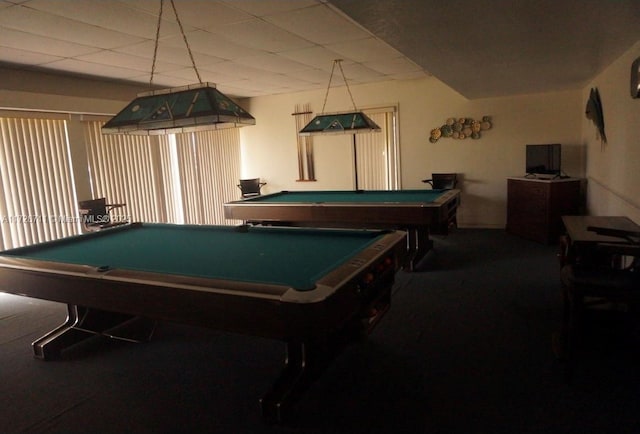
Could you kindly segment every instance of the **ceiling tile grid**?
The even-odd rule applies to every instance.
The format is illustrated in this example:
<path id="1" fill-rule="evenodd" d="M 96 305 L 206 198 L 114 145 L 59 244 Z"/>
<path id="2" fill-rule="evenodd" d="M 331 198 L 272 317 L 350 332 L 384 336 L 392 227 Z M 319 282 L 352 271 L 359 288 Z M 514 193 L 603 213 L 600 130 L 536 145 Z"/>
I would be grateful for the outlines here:
<path id="1" fill-rule="evenodd" d="M 215 82 L 221 90 L 237 97 L 244 97 L 325 88 L 334 60 L 341 57 L 348 80 L 358 83 L 393 79 L 409 72 L 425 72 L 409 59 L 376 37 L 324 0 L 227 0 L 221 1 L 175 0 L 175 5 L 197 68 L 203 81 Z M 142 84 L 150 83 L 160 5 L 160 0 L 0 0 L 0 61 L 14 66 L 93 76 L 101 79 L 133 81 Z M 197 78 L 170 1 L 164 0 L 153 80 L 154 86 L 174 87 L 197 83 Z"/>
<path id="2" fill-rule="evenodd" d="M 494 0 L 456 0 L 452 3 L 431 0 L 173 0 L 202 80 L 216 83 L 221 91 L 237 98 L 326 88 L 334 59 L 340 58 L 349 84 L 420 78 L 433 75 L 469 99 L 580 88 L 640 39 L 640 0 L 521 0 L 505 5 Z M 0 62 L 14 69 L 34 69 L 148 85 L 150 79 L 161 0 L 0 0 Z M 197 83 L 197 78 L 170 0 L 164 0 L 158 41 L 153 86 L 174 87 Z M 451 10 L 460 11 L 459 19 L 451 19 Z"/>

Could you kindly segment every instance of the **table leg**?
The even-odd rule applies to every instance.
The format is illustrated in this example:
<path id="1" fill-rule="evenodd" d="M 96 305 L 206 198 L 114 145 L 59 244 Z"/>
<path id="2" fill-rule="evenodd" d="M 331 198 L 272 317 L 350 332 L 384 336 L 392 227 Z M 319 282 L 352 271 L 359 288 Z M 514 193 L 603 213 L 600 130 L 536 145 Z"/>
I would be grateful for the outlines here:
<path id="1" fill-rule="evenodd" d="M 433 247 L 433 241 L 429 237 L 429 231 L 428 227 L 411 227 L 406 229 L 407 231 L 407 235 L 408 271 L 415 271 L 419 262 L 420 262 Z"/>
<path id="2" fill-rule="evenodd" d="M 38 339 L 32 344 L 35 357 L 45 360 L 50 360 L 59 358 L 62 350 L 79 342 L 96 335 L 74 327 L 81 321 L 77 306 L 69 304 L 67 307 L 67 318 L 65 323 Z"/>
<path id="3" fill-rule="evenodd" d="M 45 360 L 50 360 L 60 358 L 62 352 L 72 346 L 97 336 L 104 336 L 116 339 L 132 342 L 148 341 L 152 336 L 156 323 L 146 318 L 68 304 L 67 309 L 67 319 L 63 324 L 32 343 L 35 357 Z"/>
<path id="4" fill-rule="evenodd" d="M 325 336 L 316 337 L 305 340 L 291 341 L 287 342 L 285 366 L 279 377 L 269 391 L 264 395 L 260 401 L 263 417 L 268 423 L 282 423 L 286 418 L 291 408 L 313 381 L 315 381 L 348 344 L 363 340 L 374 328 L 389 308 L 391 296 L 391 287 L 393 280 L 393 273 L 387 277 L 391 280 L 364 306 L 360 312 L 338 330 Z"/>
<path id="5" fill-rule="evenodd" d="M 262 398 L 260 402 L 264 419 L 270 423 L 281 423 L 287 416 L 292 406 L 309 386 L 322 372 L 328 365 L 333 357 L 333 352 L 326 345 L 319 342 L 311 342 L 288 342 L 284 369 L 272 387 Z"/>

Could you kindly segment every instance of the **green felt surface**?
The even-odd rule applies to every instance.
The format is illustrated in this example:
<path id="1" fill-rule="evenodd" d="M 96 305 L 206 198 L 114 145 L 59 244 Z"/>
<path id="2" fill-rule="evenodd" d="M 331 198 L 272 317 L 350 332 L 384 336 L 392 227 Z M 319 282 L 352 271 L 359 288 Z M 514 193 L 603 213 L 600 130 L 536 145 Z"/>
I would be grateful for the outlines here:
<path id="1" fill-rule="evenodd" d="M 0 255 L 93 266 L 242 281 L 285 285 L 300 290 L 312 289 L 316 280 L 372 243 L 381 236 L 381 232 L 282 228 L 249 227 L 247 232 L 240 232 L 233 226 L 202 226 L 155 224 L 145 224 L 124 229 L 112 229 L 94 236 L 79 236 L 33 246 L 5 251 Z"/>
<path id="2" fill-rule="evenodd" d="M 357 191 L 288 191 L 256 197 L 246 200 L 252 202 L 287 203 L 370 203 L 430 203 L 434 201 L 443 194 L 444 190 L 401 190 L 389 191 L 385 190 L 373 191 L 366 191 L 361 190 Z"/>

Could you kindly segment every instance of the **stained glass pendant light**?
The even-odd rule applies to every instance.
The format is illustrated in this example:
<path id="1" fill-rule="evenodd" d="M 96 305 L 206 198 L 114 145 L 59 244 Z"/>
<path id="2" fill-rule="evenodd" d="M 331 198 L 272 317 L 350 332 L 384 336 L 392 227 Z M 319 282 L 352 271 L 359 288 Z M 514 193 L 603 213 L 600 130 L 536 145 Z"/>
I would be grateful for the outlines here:
<path id="1" fill-rule="evenodd" d="M 199 83 L 182 87 L 157 90 L 142 93 L 102 127 L 102 134 L 160 135 L 175 133 L 238 127 L 255 124 L 255 118 L 226 96 L 216 89 L 215 84 L 202 82 L 173 0 L 169 0 L 173 9 Z M 160 0 L 160 7 L 150 83 L 152 87 L 156 60 L 160 27 L 163 11 L 163 0 Z"/>
<path id="2" fill-rule="evenodd" d="M 215 129 L 238 127 L 255 124 L 255 119 L 247 112 L 229 98 L 220 92 L 210 83 L 201 83 L 188 86 L 147 92 L 138 94 L 137 98 L 110 120 L 102 128 L 103 134 L 157 135 Z"/>
<path id="3" fill-rule="evenodd" d="M 371 119 L 361 111 L 357 110 L 356 106 L 341 65 L 342 59 L 336 59 L 333 64 L 328 86 L 324 101 L 322 112 L 316 116 L 303 128 L 299 131 L 299 135 L 304 136 L 324 134 L 348 134 L 377 132 L 381 130 L 379 126 Z M 353 111 L 348 112 L 330 113 L 324 113 L 330 87 L 336 65 L 339 68 L 346 86 L 353 105 Z"/>

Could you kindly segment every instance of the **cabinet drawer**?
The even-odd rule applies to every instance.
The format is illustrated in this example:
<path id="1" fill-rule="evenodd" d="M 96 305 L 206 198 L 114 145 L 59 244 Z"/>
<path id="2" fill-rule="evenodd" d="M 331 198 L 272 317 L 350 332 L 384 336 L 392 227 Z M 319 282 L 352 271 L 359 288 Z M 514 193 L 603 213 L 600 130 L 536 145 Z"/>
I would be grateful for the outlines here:
<path id="1" fill-rule="evenodd" d="M 547 201 L 549 189 L 547 185 L 541 183 L 522 181 L 517 181 L 509 180 L 508 187 L 508 194 L 510 199 L 534 200 Z"/>
<path id="2" fill-rule="evenodd" d="M 572 214 L 577 211 L 579 198 L 580 184 L 578 180 L 565 181 L 561 180 L 542 181 L 527 179 L 508 179 L 507 188 L 507 231 L 516 235 L 543 243 L 554 242 L 561 229 L 561 214 Z"/>

